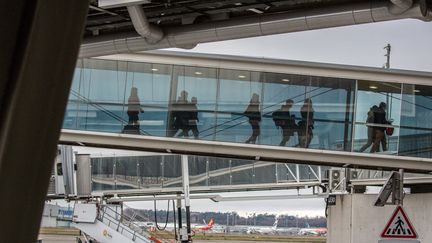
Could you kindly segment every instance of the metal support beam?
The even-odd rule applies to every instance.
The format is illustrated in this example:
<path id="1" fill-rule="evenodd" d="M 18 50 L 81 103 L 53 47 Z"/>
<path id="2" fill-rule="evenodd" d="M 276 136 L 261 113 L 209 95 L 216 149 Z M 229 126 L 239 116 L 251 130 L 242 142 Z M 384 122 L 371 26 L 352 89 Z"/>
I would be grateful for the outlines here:
<path id="1" fill-rule="evenodd" d="M 317 181 L 305 181 L 305 182 L 271 183 L 260 184 L 240 185 L 234 185 L 212 186 L 194 186 L 190 188 L 190 193 L 196 194 L 199 193 L 230 192 L 249 191 L 276 190 L 281 190 L 301 188 L 319 186 L 321 182 Z M 120 196 L 131 195 L 144 195 L 165 194 L 169 194 L 181 192 L 183 191 L 183 188 L 177 187 L 170 187 L 166 188 L 148 188 L 134 189 L 114 190 L 96 191 L 91 194 L 95 197 L 100 197 L 104 196 L 107 197 L 116 195 Z"/>
<path id="2" fill-rule="evenodd" d="M 404 192 L 403 188 L 403 184 L 404 178 L 403 180 L 404 172 L 401 168 L 398 172 L 394 171 L 391 173 L 388 179 L 380 191 L 374 204 L 375 206 L 379 206 L 381 207 L 387 205 L 403 205 Z M 391 202 L 387 202 L 390 197 L 391 195 Z"/>
<path id="3" fill-rule="evenodd" d="M 182 210 L 181 195 L 179 194 L 177 194 L 177 208 L 178 224 L 178 229 L 177 236 L 180 238 L 176 239 L 176 240 L 180 241 L 181 237 L 182 227 L 183 223 L 182 222 Z"/>
<path id="4" fill-rule="evenodd" d="M 65 190 L 65 195 L 76 195 L 75 188 L 75 184 L 74 173 L 75 171 L 73 159 L 73 153 L 72 146 L 68 146 L 62 145 L 60 151 L 61 151 L 61 155 L 63 175 Z"/>
<path id="5" fill-rule="evenodd" d="M 299 199 L 322 198 L 328 197 L 328 194 L 323 193 L 323 194 L 316 193 L 314 194 L 307 194 L 285 195 L 274 195 L 252 196 L 231 196 L 227 197 L 216 194 L 211 194 L 191 195 L 190 199 L 208 199 L 214 202 L 219 202 L 242 201 L 247 201 L 270 200 L 276 200 Z M 186 197 L 179 195 L 168 195 L 166 196 L 144 196 L 138 197 L 134 196 L 128 197 L 129 196 L 124 197 L 120 197 L 108 199 L 107 202 L 112 203 L 129 202 L 133 202 L 137 201 L 141 202 L 148 201 L 159 200 L 180 200 Z"/>
<path id="6" fill-rule="evenodd" d="M 185 139 L 134 135 L 84 131 L 68 130 L 63 129 L 60 139 L 60 143 L 82 146 L 87 146 L 160 152 L 170 152 L 180 154 L 234 158 L 253 160 L 257 157 L 262 161 L 289 163 L 311 164 L 328 166 L 345 167 L 348 163 L 349 167 L 370 169 L 377 168 L 385 170 L 393 170 L 402 168 L 408 172 L 428 173 L 432 171 L 432 159 L 400 156 L 377 154 L 371 154 L 324 150 L 297 148 L 263 145 L 255 145 L 227 142 L 223 142 Z"/>
<path id="7" fill-rule="evenodd" d="M 101 8 L 107 9 L 111 8 L 132 6 L 142 4 L 146 4 L 152 2 L 149 0 L 99 0 L 98 2 L 98 6 Z"/>
<path id="8" fill-rule="evenodd" d="M 0 229 L 0 242 L 26 243 L 31 242 L 36 242 L 44 204 L 52 168 L 56 155 L 58 139 L 63 119 L 84 26 L 89 1 L 64 1 L 52 0 L 38 1 L 16 0 L 14 1 L 3 1 L 0 10 L 0 45 L 2 49 L 0 57 L 0 196 L 0 212 L 2 223 Z"/>

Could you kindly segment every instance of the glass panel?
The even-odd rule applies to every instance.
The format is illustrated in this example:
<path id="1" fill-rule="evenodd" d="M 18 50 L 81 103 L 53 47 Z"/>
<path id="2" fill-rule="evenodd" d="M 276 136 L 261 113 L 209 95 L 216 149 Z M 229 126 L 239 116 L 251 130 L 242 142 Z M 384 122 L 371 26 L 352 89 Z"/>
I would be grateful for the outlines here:
<path id="1" fill-rule="evenodd" d="M 231 185 L 249 184 L 253 183 L 253 179 L 254 163 L 253 161 L 237 160 L 232 160 L 231 165 L 232 180 Z"/>
<path id="2" fill-rule="evenodd" d="M 137 165 L 140 184 L 140 188 L 144 188 L 161 187 L 163 179 L 162 170 L 161 166 L 162 156 L 140 156 L 138 160 L 138 167 Z"/>
<path id="3" fill-rule="evenodd" d="M 182 187 L 182 175 L 181 160 L 181 156 L 177 155 L 168 155 L 166 156 L 162 156 L 163 174 L 163 187 Z"/>
<path id="4" fill-rule="evenodd" d="M 177 87 L 172 91 L 176 94 L 176 98 L 172 100 L 172 106 L 170 121 L 171 124 L 169 136 L 190 137 L 212 140 L 214 136 L 216 118 L 216 114 L 217 74 L 216 69 L 195 67 L 176 66 L 174 72 L 177 83 Z"/>
<path id="5" fill-rule="evenodd" d="M 254 179 L 256 184 L 272 183 L 276 183 L 276 165 L 275 163 L 267 162 L 255 162 L 254 165 Z"/>
<path id="6" fill-rule="evenodd" d="M 386 83 L 371 81 L 365 81 L 359 80 L 358 85 L 356 113 L 356 124 L 354 150 L 361 152 L 369 152 L 373 153 L 382 151 L 389 154 L 397 154 L 399 129 L 401 106 L 401 85 L 393 83 Z M 387 128 L 394 130 L 391 136 L 386 133 Z"/>
<path id="7" fill-rule="evenodd" d="M 260 73 L 255 72 L 220 69 L 220 82 L 218 102 L 218 110 L 216 130 L 216 140 L 221 141 L 259 143 L 261 112 L 262 85 Z"/>
<path id="8" fill-rule="evenodd" d="M 83 72 L 82 65 L 82 61 L 81 59 L 77 61 L 77 66 L 75 70 L 70 91 L 67 105 L 64 118 L 63 124 L 63 128 L 68 129 L 75 129 L 77 125 L 77 120 L 76 120 L 78 116 L 79 107 L 82 102 L 79 98 L 80 86 L 82 78 Z"/>
<path id="9" fill-rule="evenodd" d="M 419 85 L 408 85 L 404 84 L 403 87 L 401 121 L 399 152 L 400 155 L 407 156 L 411 156 L 427 158 L 432 158 L 432 87 Z"/>
<path id="10" fill-rule="evenodd" d="M 93 114 L 88 112 L 89 103 L 88 101 L 89 89 L 92 69 L 88 68 L 89 64 L 88 59 L 84 59 L 79 62 L 80 74 L 74 78 L 69 96 L 70 102 L 69 100 L 68 105 L 73 104 L 72 106 L 68 106 L 66 112 L 65 116 L 72 118 L 71 128 L 82 129 L 86 127 L 87 117 L 90 113 L 91 116 Z"/>
<path id="11" fill-rule="evenodd" d="M 219 158 L 211 158 L 209 161 L 209 180 L 210 186 L 230 185 L 231 183 L 231 173 L 230 169 L 231 160 Z"/>
<path id="12" fill-rule="evenodd" d="M 114 156 L 109 158 L 93 158 L 91 159 L 92 179 L 92 190 L 111 190 L 115 189 L 114 166 L 115 160 Z"/>
<path id="13" fill-rule="evenodd" d="M 195 156 L 189 156 L 188 159 L 190 181 L 190 185 L 193 186 L 208 186 L 208 172 L 207 174 L 208 168 L 208 159 L 207 157 Z"/>
<path id="14" fill-rule="evenodd" d="M 172 66 L 168 65 L 129 62 L 128 66 L 127 81 L 124 92 L 124 105 L 123 118 L 128 126 L 123 128 L 123 132 L 128 133 L 135 133 L 147 135 L 165 136 L 166 132 L 168 112 Z"/>
<path id="15" fill-rule="evenodd" d="M 87 106 L 80 106 L 78 117 L 82 117 L 84 119 L 79 119 L 78 129 L 111 132 L 119 132 L 124 122 L 121 116 L 123 108 L 124 90 L 126 75 L 124 62 L 101 60 L 91 59 L 84 60 L 84 68 L 88 70 L 88 78 L 85 70 L 84 79 L 81 84 L 82 88 L 79 93 L 75 93 L 76 97 Z"/>
<path id="16" fill-rule="evenodd" d="M 123 189 L 134 189 L 138 188 L 137 168 L 136 165 L 135 157 L 116 157 L 116 189 L 122 190 Z"/>
<path id="17" fill-rule="evenodd" d="M 265 77 L 263 101 L 263 114 L 261 142 L 263 144 L 287 146 L 293 147 L 299 144 L 297 133 L 298 135 L 297 125 L 301 119 L 300 114 L 301 103 L 303 102 L 306 97 L 307 88 L 309 85 L 309 77 L 307 76 L 270 73 L 265 73 Z"/>
<path id="18" fill-rule="evenodd" d="M 277 181 L 278 183 L 282 183 L 295 182 L 296 180 L 296 165 L 283 163 L 278 163 L 277 165 L 276 163 L 277 169 L 277 176 L 278 174 Z"/>
<path id="19" fill-rule="evenodd" d="M 306 165 L 299 165 L 300 181 L 316 181 L 319 179 L 316 177 L 319 177 L 318 166 L 310 166 L 310 167 Z"/>
<path id="20" fill-rule="evenodd" d="M 310 106 L 309 108 L 304 104 L 301 109 L 301 113 L 306 110 L 310 111 L 307 116 L 308 127 L 302 133 L 312 137 L 309 147 L 313 148 L 329 150 L 337 150 L 350 151 L 351 147 L 352 127 L 354 103 L 355 80 L 351 80 L 334 78 L 311 77 L 311 87 L 309 88 L 308 97 L 310 101 Z"/>

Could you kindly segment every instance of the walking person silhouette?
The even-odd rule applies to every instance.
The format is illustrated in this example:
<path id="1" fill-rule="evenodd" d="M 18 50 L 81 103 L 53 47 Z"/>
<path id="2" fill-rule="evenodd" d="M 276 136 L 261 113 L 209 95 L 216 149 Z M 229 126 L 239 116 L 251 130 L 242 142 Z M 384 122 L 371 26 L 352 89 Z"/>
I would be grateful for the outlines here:
<path id="1" fill-rule="evenodd" d="M 133 134 L 140 134 L 139 113 L 143 113 L 144 111 L 140 105 L 140 101 L 138 95 L 138 90 L 136 87 L 132 87 L 130 95 L 128 99 L 127 111 L 128 119 L 128 124 L 124 126 L 122 133 Z"/>
<path id="2" fill-rule="evenodd" d="M 298 131 L 299 145 L 297 146 L 304 148 L 309 148 L 309 146 L 311 142 L 313 137 L 314 121 L 314 111 L 312 101 L 310 98 L 306 98 L 303 105 L 301 108 L 300 112 L 302 120 L 299 122 L 298 127 L 299 127 Z"/>
<path id="3" fill-rule="evenodd" d="M 172 124 L 170 130 L 169 136 L 173 137 L 176 136 L 179 131 L 180 131 L 179 135 L 177 136 L 183 137 L 187 134 L 188 130 L 188 114 L 187 110 L 189 102 L 188 99 L 188 92 L 184 90 L 182 91 L 181 91 L 179 96 L 177 99 L 177 101 L 173 103 L 172 107 L 171 118 Z"/>
<path id="4" fill-rule="evenodd" d="M 247 108 L 244 113 L 245 116 L 248 117 L 248 121 L 252 128 L 252 133 L 250 137 L 244 142 L 246 143 L 250 143 L 255 144 L 258 136 L 260 135 L 260 131 L 261 113 L 259 110 L 259 106 L 260 104 L 259 99 L 259 95 L 255 93 L 253 93 L 252 98 L 251 96 L 250 102 Z"/>
<path id="5" fill-rule="evenodd" d="M 282 139 L 279 145 L 280 146 L 285 146 L 288 141 L 289 141 L 290 137 L 294 135 L 294 131 L 297 130 L 297 126 L 295 122 L 295 116 L 290 114 L 290 110 L 294 104 L 294 100 L 288 99 L 281 107 L 281 108 L 272 113 L 273 122 L 274 121 L 277 128 L 280 127 L 282 131 Z"/>

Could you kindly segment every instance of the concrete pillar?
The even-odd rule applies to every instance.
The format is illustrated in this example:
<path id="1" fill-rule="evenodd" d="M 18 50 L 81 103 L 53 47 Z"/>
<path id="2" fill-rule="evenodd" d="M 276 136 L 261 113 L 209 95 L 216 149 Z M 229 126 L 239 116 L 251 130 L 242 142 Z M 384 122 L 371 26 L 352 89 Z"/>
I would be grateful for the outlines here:
<path id="1" fill-rule="evenodd" d="M 65 110 L 84 26 L 89 2 L 85 1 L 67 1 L 49 0 L 39 1 L 16 0 L 2 2 L 0 9 L 0 28 L 2 32 L 0 39 L 1 52 L 0 59 L 0 211 L 1 218 L 0 242 L 21 243 L 36 242 L 47 192 L 50 177 Z"/>
<path id="2" fill-rule="evenodd" d="M 387 223 L 390 219 L 396 207 L 395 205 L 389 205 L 382 207 L 378 207 L 372 206 L 377 195 L 357 194 L 351 195 L 342 195 L 337 197 L 336 206 L 329 207 L 329 214 L 327 223 L 328 231 L 327 242 L 332 243 L 370 243 L 377 242 L 381 239 L 380 235 Z M 405 196 L 403 207 L 418 235 L 419 242 L 432 242 L 432 226 L 431 222 L 432 216 L 432 193 L 424 193 L 420 194 L 409 194 Z"/>

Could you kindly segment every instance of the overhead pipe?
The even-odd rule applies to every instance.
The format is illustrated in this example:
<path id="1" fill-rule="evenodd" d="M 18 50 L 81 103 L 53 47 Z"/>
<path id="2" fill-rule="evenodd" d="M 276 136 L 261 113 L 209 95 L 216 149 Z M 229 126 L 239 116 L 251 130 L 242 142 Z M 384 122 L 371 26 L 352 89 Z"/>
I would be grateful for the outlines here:
<path id="1" fill-rule="evenodd" d="M 432 17 L 426 5 L 424 0 L 420 0 L 415 2 L 409 9 L 400 14 L 394 14 L 389 11 L 389 1 L 373 1 L 366 3 L 349 4 L 341 6 L 324 8 L 306 11 L 282 13 L 207 23 L 192 25 L 188 25 L 164 29 L 165 35 L 161 40 L 154 44 L 149 43 L 141 36 L 115 36 L 90 39 L 86 39 L 81 46 L 80 57 L 88 57 L 150 50 L 188 46 L 203 43 L 244 38 L 319 29 L 360 24 L 370 23 L 409 18 L 430 21 Z"/>
<path id="2" fill-rule="evenodd" d="M 162 30 L 158 27 L 150 24 L 146 16 L 145 15 L 144 11 L 140 5 L 135 5 L 133 6 L 127 6 L 127 9 L 132 22 L 134 27 L 138 34 L 147 40 L 150 44 L 154 44 L 161 40 L 164 36 L 164 34 Z"/>

